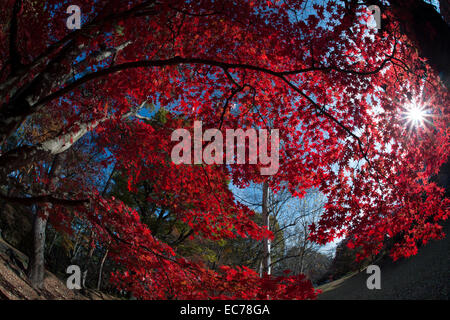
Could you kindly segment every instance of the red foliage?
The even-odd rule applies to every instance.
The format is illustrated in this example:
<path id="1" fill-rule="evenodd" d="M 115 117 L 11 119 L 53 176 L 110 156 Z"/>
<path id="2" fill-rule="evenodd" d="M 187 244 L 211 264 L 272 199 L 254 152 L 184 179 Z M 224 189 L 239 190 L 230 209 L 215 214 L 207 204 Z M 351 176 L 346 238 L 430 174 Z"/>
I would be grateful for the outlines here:
<path id="1" fill-rule="evenodd" d="M 402 236 L 392 253 L 395 258 L 416 254 L 418 241 L 424 242 L 444 236 L 438 223 L 449 216 L 449 200 L 443 196 L 443 190 L 430 179 L 449 158 L 449 94 L 434 71 L 419 56 L 395 23 L 395 17 L 378 33 L 365 27 L 363 13 L 330 1 L 324 7 L 316 5 L 309 16 L 296 20 L 292 12 L 301 12 L 305 1 L 291 0 L 273 3 L 265 1 L 146 1 L 138 0 L 78 1 L 83 13 L 83 30 L 73 32 L 65 28 L 65 8 L 71 1 L 46 1 L 46 9 L 32 1 L 25 2 L 18 16 L 17 46 L 21 69 L 9 67 L 9 34 L 0 30 L 1 75 L 1 98 L 0 118 L 10 117 L 0 131 L 2 141 L 29 116 L 46 114 L 62 125 L 61 133 L 70 133 L 89 122 L 97 148 L 108 150 L 107 156 L 128 174 L 130 193 L 140 181 L 151 180 L 168 196 L 149 200 L 161 206 L 168 206 L 201 237 L 216 239 L 240 236 L 261 239 L 272 235 L 251 221 L 249 209 L 236 202 L 226 183 L 231 179 L 237 187 L 262 180 L 258 169 L 251 165 L 211 166 L 177 166 L 170 162 L 170 132 L 179 127 L 189 127 L 193 120 L 202 119 L 205 128 L 278 128 L 281 140 L 280 169 L 270 182 L 272 189 L 277 190 L 281 183 L 287 183 L 293 195 L 302 197 L 307 189 L 317 186 L 328 198 L 322 219 L 312 227 L 314 241 L 326 243 L 346 234 L 354 240 L 350 245 L 361 246 L 365 255 L 377 253 L 386 237 Z M 78 212 L 94 225 L 99 240 L 112 243 L 112 258 L 124 269 L 113 274 L 115 284 L 142 298 L 190 298 L 295 299 L 314 298 L 316 293 L 303 277 L 260 278 L 253 270 L 223 267 L 221 272 L 215 272 L 181 257 L 171 248 L 153 237 L 136 212 L 119 201 L 102 198 L 96 185 L 75 186 L 92 201 Z M 128 113 L 145 100 L 171 111 L 164 126 L 156 128 Z M 403 115 L 405 105 L 414 101 L 423 106 L 431 116 L 422 126 L 408 127 Z M 24 103 L 15 115 L 10 107 L 18 101 L 33 101 L 29 109 Z M 62 225 L 66 212 L 62 208 L 55 220 Z M 0 16 L 5 21 L 10 12 L 5 10 Z M 39 124 L 45 128 L 47 119 Z M 109 161 L 98 164 L 106 167 Z"/>

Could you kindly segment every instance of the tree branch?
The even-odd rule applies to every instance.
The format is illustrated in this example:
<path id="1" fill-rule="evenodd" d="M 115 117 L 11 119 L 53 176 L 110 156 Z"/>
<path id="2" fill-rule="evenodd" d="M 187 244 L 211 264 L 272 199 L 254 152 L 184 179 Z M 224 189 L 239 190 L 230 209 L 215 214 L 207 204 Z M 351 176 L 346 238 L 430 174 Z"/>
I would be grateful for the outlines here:
<path id="1" fill-rule="evenodd" d="M 21 11 L 22 7 L 22 0 L 16 0 L 14 4 L 10 28 L 9 39 L 9 60 L 11 67 L 11 74 L 15 74 L 17 71 L 17 69 L 21 67 L 21 58 L 17 46 L 18 24 L 18 16 Z"/>
<path id="2" fill-rule="evenodd" d="M 21 204 L 24 205 L 31 205 L 39 203 L 50 203 L 58 205 L 71 206 L 78 206 L 86 204 L 89 202 L 89 199 L 67 199 L 57 198 L 50 194 L 30 197 L 12 197 L 4 195 L 0 193 L 0 198 L 8 202 Z"/>

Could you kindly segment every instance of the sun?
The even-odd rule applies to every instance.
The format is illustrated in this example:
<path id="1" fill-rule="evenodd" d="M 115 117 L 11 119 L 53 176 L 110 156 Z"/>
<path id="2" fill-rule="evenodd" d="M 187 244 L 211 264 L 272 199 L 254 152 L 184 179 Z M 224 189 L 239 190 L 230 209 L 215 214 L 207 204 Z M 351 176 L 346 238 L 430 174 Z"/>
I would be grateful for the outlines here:
<path id="1" fill-rule="evenodd" d="M 408 122 L 406 123 L 411 125 L 411 127 L 416 127 L 423 126 L 425 122 L 426 122 L 429 115 L 428 111 L 424 106 L 414 102 L 408 104 L 404 107 L 405 111 L 403 112 L 404 116 L 404 117 L 407 121 Z"/>
<path id="2" fill-rule="evenodd" d="M 409 120 L 417 123 L 422 122 L 424 121 L 426 114 L 426 113 L 423 108 L 420 107 L 416 105 L 412 105 L 407 112 L 407 116 Z"/>

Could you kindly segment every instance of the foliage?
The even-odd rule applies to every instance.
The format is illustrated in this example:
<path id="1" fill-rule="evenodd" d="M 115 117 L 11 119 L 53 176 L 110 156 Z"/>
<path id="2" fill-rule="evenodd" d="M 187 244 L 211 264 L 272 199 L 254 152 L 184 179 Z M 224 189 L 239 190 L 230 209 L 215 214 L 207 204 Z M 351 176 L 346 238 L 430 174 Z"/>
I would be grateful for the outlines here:
<path id="1" fill-rule="evenodd" d="M 248 268 L 222 266 L 219 271 L 209 269 L 199 262 L 189 261 L 167 243 L 152 233 L 152 222 L 139 215 L 132 200 L 102 194 L 107 169 L 113 166 L 124 176 L 130 198 L 146 185 L 153 189 L 144 200 L 159 210 L 164 207 L 174 220 L 188 226 L 193 236 L 215 241 L 239 237 L 258 241 L 274 235 L 252 221 L 253 211 L 235 199 L 228 182 L 240 187 L 264 181 L 258 170 L 262 165 L 175 165 L 170 161 L 171 131 L 182 127 L 192 130 L 193 120 L 202 120 L 204 128 L 238 128 L 279 129 L 281 142 L 279 171 L 270 180 L 270 188 L 275 192 L 286 185 L 291 194 L 301 198 L 310 188 L 317 188 L 327 197 L 323 215 L 311 228 L 311 239 L 323 244 L 345 235 L 352 239 L 348 246 L 361 248 L 361 258 L 379 252 L 385 237 L 402 236 L 391 252 L 394 258 L 416 254 L 417 244 L 444 236 L 438 222 L 448 218 L 450 200 L 444 197 L 443 189 L 429 179 L 449 157 L 449 95 L 437 75 L 418 54 L 411 42 L 402 32 L 393 15 L 380 33 L 366 27 L 367 12 L 353 2 L 329 1 L 304 12 L 305 1 L 186 1 L 118 0 L 78 1 L 83 13 L 82 30 L 70 31 L 65 26 L 65 8 L 72 3 L 66 0 L 38 2 L 8 0 L 0 15 L 0 175 L 3 186 L 25 170 L 34 169 L 33 179 L 22 184 L 13 195 L 1 195 L 6 201 L 38 204 L 49 203 L 50 221 L 61 230 L 70 231 L 74 217 L 80 219 L 94 231 L 92 244 L 111 244 L 111 258 L 119 268 L 110 276 L 116 285 L 140 298 L 249 298 L 296 299 L 314 298 L 316 293 L 302 275 L 286 277 L 262 277 Z M 64 152 L 69 154 L 65 170 L 51 195 L 46 194 L 47 174 L 51 157 Z M 412 127 L 404 118 L 405 106 L 411 104 L 423 106 L 430 116 L 424 124 Z M 156 123 L 141 118 L 159 108 L 167 110 Z"/>

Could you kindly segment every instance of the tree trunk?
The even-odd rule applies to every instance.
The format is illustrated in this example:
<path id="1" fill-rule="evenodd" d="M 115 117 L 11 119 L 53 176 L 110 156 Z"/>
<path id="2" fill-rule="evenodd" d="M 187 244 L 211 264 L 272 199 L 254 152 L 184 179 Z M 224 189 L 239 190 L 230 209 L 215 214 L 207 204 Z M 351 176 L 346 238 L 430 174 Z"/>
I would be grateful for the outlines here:
<path id="1" fill-rule="evenodd" d="M 53 239 L 51 242 L 50 247 L 49 245 L 48 250 L 47 254 L 50 255 L 55 244 L 58 237 L 58 232 L 55 231 Z"/>
<path id="2" fill-rule="evenodd" d="M 269 223 L 268 202 L 268 191 L 269 187 L 267 182 L 266 180 L 263 184 L 262 207 L 262 214 L 263 226 L 267 227 L 268 230 L 270 227 Z M 262 270 L 262 274 L 267 273 L 267 274 L 271 274 L 270 259 L 270 241 L 267 237 L 263 241 L 263 255 Z"/>
<path id="3" fill-rule="evenodd" d="M 44 283 L 45 267 L 45 259 L 44 255 L 45 247 L 45 235 L 48 217 L 48 212 L 44 209 L 44 213 L 40 216 L 37 211 L 34 218 L 33 229 L 33 250 L 29 259 L 28 274 L 29 279 L 32 285 L 36 289 L 42 289 Z"/>
<path id="4" fill-rule="evenodd" d="M 450 90 L 450 65 L 449 61 L 450 51 L 450 28 L 436 10 L 430 5 L 423 1 L 415 0 L 409 9 L 412 16 L 411 20 L 406 20 L 405 23 L 409 23 L 405 29 L 406 33 L 415 43 L 421 55 L 427 58 L 431 66 L 439 73 L 444 84 Z M 394 8 L 399 11 L 406 9 L 402 6 Z"/>
<path id="5" fill-rule="evenodd" d="M 440 0 L 440 10 L 441 14 L 448 25 L 450 25 L 450 2 L 447 0 Z"/>
<path id="6" fill-rule="evenodd" d="M 48 212 L 45 208 L 43 213 L 39 215 L 39 209 L 37 209 L 35 214 L 33 226 L 33 250 L 29 259 L 29 263 L 27 273 L 32 285 L 35 289 L 42 289 L 44 283 L 45 267 L 45 251 L 46 229 L 48 218 Z M 61 168 L 61 156 L 55 155 L 49 174 L 50 180 L 48 188 L 50 191 L 54 191 L 54 186 L 56 185 Z"/>
<path id="7" fill-rule="evenodd" d="M 89 252 L 85 262 L 82 274 L 82 285 L 83 291 L 86 287 L 86 282 L 89 269 L 90 269 L 92 257 L 95 249 L 95 246 L 91 246 L 91 247 L 89 250 Z M 91 231 L 91 235 L 89 243 L 90 246 L 93 236 L 93 231 Z"/>
<path id="8" fill-rule="evenodd" d="M 450 52 L 450 44 L 449 9 L 448 0 L 440 0 L 440 7 L 441 14 L 438 13 L 433 6 L 422 0 L 389 0 L 390 5 L 386 7 L 380 0 L 366 1 L 366 4 L 374 4 L 379 5 L 382 10 L 391 10 L 400 23 L 402 30 L 413 43 L 422 57 L 427 58 L 429 64 L 440 76 L 445 86 L 450 90 L 450 66 L 449 62 Z M 356 0 L 351 1 L 357 2 Z"/>
<path id="9" fill-rule="evenodd" d="M 97 286 L 97 290 L 100 290 L 101 288 L 102 277 L 103 267 L 106 260 L 107 256 L 109 252 L 109 248 L 108 248 L 105 253 L 101 261 L 99 272 Z"/>
<path id="10" fill-rule="evenodd" d="M 100 267 L 99 270 L 97 285 L 97 290 L 100 290 L 101 286 L 102 279 L 102 275 L 104 263 L 106 259 L 109 252 L 109 248 L 110 242 L 108 244 L 108 248 L 107 248 L 105 253 L 101 261 Z M 106 183 L 102 192 L 102 197 L 104 197 L 107 191 L 113 175 L 116 169 L 116 168 L 115 164 L 112 170 Z"/>

